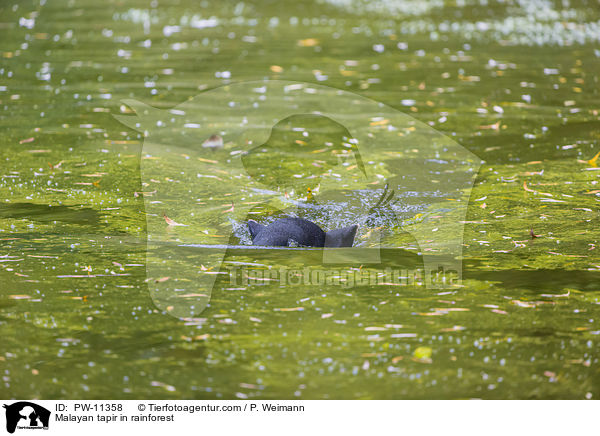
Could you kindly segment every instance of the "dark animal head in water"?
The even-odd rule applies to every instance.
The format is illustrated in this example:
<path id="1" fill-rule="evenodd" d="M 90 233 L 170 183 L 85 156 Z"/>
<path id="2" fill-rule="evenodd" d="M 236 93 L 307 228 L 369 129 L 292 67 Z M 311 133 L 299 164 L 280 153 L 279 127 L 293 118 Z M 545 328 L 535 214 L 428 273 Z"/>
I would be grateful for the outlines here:
<path id="1" fill-rule="evenodd" d="M 317 225 L 307 220 L 296 218 L 281 218 L 266 226 L 258 223 L 253 220 L 248 220 L 248 226 L 251 236 L 254 245 L 265 246 L 289 246 L 294 243 L 301 246 L 314 247 L 352 247 L 353 242 L 358 226 L 356 225 L 325 232 Z"/>

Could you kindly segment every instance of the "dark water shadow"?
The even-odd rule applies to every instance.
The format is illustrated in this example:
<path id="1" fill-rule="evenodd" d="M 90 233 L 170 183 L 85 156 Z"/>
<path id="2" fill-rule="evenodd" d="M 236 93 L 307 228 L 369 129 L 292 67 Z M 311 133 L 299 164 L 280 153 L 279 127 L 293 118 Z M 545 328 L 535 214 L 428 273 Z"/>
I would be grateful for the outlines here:
<path id="1" fill-rule="evenodd" d="M 0 204 L 0 219 L 5 219 L 9 218 L 16 219 L 27 219 L 44 223 L 50 223 L 56 221 L 69 224 L 99 226 L 101 215 L 95 210 L 91 208 L 85 208 L 73 206 L 55 206 L 31 203 L 11 203 L 9 204 Z"/>
<path id="2" fill-rule="evenodd" d="M 514 269 L 495 271 L 490 271 L 470 270 L 471 265 L 467 265 L 464 271 L 463 279 L 473 279 L 501 283 L 501 287 L 507 289 L 518 289 L 531 291 L 533 293 L 560 294 L 565 288 L 572 288 L 581 291 L 593 291 L 597 290 L 597 284 L 600 280 L 600 272 L 596 271 L 552 269 L 526 270 L 518 270 Z"/>

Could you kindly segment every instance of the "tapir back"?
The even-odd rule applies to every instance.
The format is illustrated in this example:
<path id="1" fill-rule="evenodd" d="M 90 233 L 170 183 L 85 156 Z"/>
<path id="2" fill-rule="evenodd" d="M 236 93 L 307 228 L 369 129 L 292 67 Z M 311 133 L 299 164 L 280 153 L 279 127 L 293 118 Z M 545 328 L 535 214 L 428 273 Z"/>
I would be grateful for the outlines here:
<path id="1" fill-rule="evenodd" d="M 253 245 L 268 246 L 288 246 L 290 241 L 294 241 L 302 246 L 323 247 L 325 243 L 325 233 L 320 227 L 313 223 L 299 218 L 282 218 L 262 228 L 253 240 Z"/>

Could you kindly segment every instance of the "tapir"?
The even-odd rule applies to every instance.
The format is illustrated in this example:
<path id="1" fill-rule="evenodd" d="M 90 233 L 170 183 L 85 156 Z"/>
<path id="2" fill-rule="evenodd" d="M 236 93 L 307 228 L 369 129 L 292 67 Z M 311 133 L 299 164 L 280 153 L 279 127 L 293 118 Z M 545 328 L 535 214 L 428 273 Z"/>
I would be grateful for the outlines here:
<path id="1" fill-rule="evenodd" d="M 347 227 L 326 232 L 321 229 L 318 225 L 305 219 L 290 217 L 281 218 L 265 226 L 253 220 L 248 220 L 248 226 L 254 246 L 288 246 L 296 244 L 300 246 L 311 247 L 352 247 L 358 225 L 354 225 Z"/>

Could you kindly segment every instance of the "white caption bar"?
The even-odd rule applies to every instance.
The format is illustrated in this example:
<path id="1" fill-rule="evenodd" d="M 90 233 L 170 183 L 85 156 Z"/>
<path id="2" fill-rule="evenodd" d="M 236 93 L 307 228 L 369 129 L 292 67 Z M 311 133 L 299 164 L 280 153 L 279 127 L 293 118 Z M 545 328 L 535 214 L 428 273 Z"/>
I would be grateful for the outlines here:
<path id="1" fill-rule="evenodd" d="M 0 413 L 0 434 L 31 435 L 72 435 L 141 434 L 187 434 L 192 430 L 194 434 L 258 434 L 262 435 L 359 434 L 388 433 L 411 434 L 478 435 L 537 434 L 552 435 L 577 434 L 591 434 L 597 432 L 596 414 L 599 404 L 595 401 L 263 401 L 259 400 L 229 401 L 158 401 L 154 400 L 100 401 L 84 401 L 4 400 L 4 413 Z"/>

